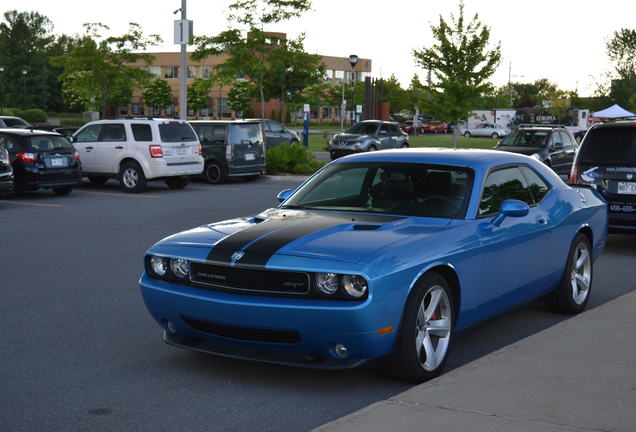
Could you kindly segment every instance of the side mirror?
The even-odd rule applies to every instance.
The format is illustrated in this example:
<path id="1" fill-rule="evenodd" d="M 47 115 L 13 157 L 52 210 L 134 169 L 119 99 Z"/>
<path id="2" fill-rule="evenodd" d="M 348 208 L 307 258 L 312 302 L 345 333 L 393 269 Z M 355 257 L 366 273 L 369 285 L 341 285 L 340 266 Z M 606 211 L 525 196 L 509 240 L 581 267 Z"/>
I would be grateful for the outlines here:
<path id="1" fill-rule="evenodd" d="M 558 142 L 554 144 L 554 149 L 557 150 L 563 150 L 564 147 L 562 143 Z"/>
<path id="2" fill-rule="evenodd" d="M 524 202 L 519 200 L 509 199 L 503 201 L 500 206 L 500 213 L 493 219 L 492 224 L 495 226 L 499 226 L 503 221 L 507 217 L 521 217 L 525 216 L 529 213 L 529 209 L 528 204 Z"/>
<path id="3" fill-rule="evenodd" d="M 282 191 L 276 196 L 277 200 L 281 203 L 283 202 L 293 194 L 294 190 L 292 189 L 287 189 Z"/>

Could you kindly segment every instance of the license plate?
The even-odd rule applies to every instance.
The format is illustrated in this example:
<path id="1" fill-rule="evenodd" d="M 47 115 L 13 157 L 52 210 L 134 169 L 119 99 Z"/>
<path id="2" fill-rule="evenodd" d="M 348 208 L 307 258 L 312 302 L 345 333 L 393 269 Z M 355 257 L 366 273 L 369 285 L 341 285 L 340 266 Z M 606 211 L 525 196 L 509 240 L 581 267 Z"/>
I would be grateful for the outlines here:
<path id="1" fill-rule="evenodd" d="M 65 165 L 64 161 L 65 162 L 63 158 L 52 158 L 50 159 L 51 167 L 64 167 Z"/>
<path id="2" fill-rule="evenodd" d="M 188 153 L 188 149 L 186 148 L 177 148 L 176 153 L 177 151 L 177 155 L 181 155 L 179 156 L 186 155 Z"/>
<path id="3" fill-rule="evenodd" d="M 636 195 L 636 182 L 618 182 L 617 194 L 618 193 L 619 194 Z"/>
<path id="4" fill-rule="evenodd" d="M 255 155 L 252 153 L 246 153 L 244 156 L 246 161 L 250 161 L 255 160 Z"/>

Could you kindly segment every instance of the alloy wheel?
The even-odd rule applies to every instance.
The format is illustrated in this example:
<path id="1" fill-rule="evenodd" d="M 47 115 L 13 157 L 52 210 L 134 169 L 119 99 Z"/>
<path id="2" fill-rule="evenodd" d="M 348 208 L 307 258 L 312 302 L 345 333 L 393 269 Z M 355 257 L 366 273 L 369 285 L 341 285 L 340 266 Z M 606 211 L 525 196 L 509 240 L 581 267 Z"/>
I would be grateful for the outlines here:
<path id="1" fill-rule="evenodd" d="M 444 359 L 448 348 L 451 334 L 452 314 L 451 304 L 447 294 L 442 287 L 435 285 L 430 288 L 426 293 L 423 298 L 418 311 L 416 325 L 416 338 L 415 338 L 417 357 L 422 367 L 429 372 L 433 371 L 440 366 Z"/>
<path id="2" fill-rule="evenodd" d="M 577 246 L 572 260 L 572 264 L 570 276 L 570 281 L 572 289 L 572 293 L 573 299 L 576 304 L 581 305 L 586 299 L 589 293 L 591 273 L 591 262 L 590 251 L 585 243 L 581 242 Z"/>
<path id="3" fill-rule="evenodd" d="M 133 168 L 128 168 L 124 170 L 123 175 L 123 182 L 126 187 L 132 189 L 136 187 L 138 183 L 139 179 L 139 175 L 137 171 Z"/>

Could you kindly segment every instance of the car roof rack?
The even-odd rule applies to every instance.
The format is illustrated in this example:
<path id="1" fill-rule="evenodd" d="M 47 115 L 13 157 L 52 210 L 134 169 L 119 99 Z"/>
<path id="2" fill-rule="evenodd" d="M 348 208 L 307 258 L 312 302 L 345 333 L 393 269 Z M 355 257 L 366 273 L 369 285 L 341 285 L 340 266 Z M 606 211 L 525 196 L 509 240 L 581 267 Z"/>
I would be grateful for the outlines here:
<path id="1" fill-rule="evenodd" d="M 133 116 L 129 115 L 129 116 L 124 117 L 124 119 L 133 120 L 154 120 L 155 118 L 156 117 L 148 116 L 143 116 L 141 115 L 137 116 Z"/>
<path id="2" fill-rule="evenodd" d="M 566 125 L 560 124 L 548 124 L 534 123 L 536 124 L 528 123 L 523 123 L 518 125 L 519 128 L 530 127 L 535 127 L 556 128 L 566 128 Z"/>

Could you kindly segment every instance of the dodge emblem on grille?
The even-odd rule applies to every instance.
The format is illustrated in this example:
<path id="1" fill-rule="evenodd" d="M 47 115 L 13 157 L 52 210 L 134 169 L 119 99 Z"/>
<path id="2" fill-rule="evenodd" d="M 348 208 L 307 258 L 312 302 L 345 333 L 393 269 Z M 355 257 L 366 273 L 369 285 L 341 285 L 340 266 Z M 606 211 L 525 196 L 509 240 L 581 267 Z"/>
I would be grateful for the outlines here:
<path id="1" fill-rule="evenodd" d="M 241 259 L 244 255 L 245 254 L 244 251 L 235 251 L 231 256 L 232 263 L 233 262 L 235 262 Z"/>

